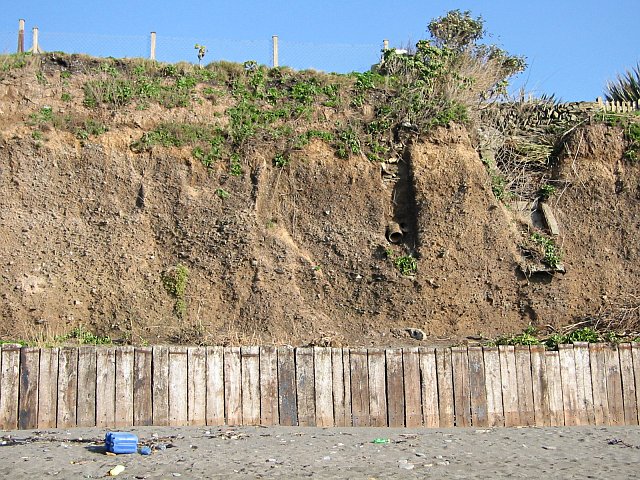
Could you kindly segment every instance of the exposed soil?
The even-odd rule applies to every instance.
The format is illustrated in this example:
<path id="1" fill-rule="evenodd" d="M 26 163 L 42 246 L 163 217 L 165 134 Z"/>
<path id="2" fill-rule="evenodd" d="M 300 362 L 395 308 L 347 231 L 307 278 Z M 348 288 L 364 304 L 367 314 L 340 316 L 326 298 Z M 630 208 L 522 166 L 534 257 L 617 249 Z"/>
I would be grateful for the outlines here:
<path id="1" fill-rule="evenodd" d="M 192 158 L 189 149 L 154 147 L 150 152 L 134 153 L 128 146 L 156 122 L 212 117 L 222 106 L 164 109 L 154 106 L 144 112 L 128 106 L 109 117 L 109 132 L 83 140 L 53 127 L 34 139 L 28 117 L 45 106 L 81 117 L 97 115 L 79 102 L 62 102 L 60 72 L 50 72 L 45 86 L 35 80 L 33 69 L 22 69 L 0 78 L 0 262 L 4 288 L 0 294 L 0 339 L 48 340 L 80 325 L 118 341 L 159 343 L 385 345 L 470 341 L 518 332 L 528 325 L 560 327 L 619 305 L 639 294 L 640 252 L 640 164 L 624 160 L 622 133 L 617 129 L 596 124 L 575 130 L 565 152 L 549 174 L 560 188 L 549 202 L 558 221 L 565 273 L 522 274 L 523 249 L 530 228 L 514 208 L 497 201 L 492 192 L 491 182 L 466 129 L 454 126 L 407 140 L 403 158 L 384 168 L 356 154 L 344 161 L 318 139 L 293 155 L 289 167 L 277 169 L 262 150 L 243 157 L 244 174 L 235 177 L 218 167 L 208 169 Z M 162 274 L 182 263 L 188 268 L 186 315 L 180 319 L 162 282 Z M 418 258 L 418 273 L 403 277 L 390 259 L 408 250 Z M 406 230 L 400 245 L 389 244 L 385 232 L 392 221 Z M 409 338 L 405 328 L 421 328 L 427 336 L 421 341 Z M 81 99 L 81 78 L 74 79 L 69 91 Z M 224 189 L 230 195 L 222 200 L 216 189 Z"/>

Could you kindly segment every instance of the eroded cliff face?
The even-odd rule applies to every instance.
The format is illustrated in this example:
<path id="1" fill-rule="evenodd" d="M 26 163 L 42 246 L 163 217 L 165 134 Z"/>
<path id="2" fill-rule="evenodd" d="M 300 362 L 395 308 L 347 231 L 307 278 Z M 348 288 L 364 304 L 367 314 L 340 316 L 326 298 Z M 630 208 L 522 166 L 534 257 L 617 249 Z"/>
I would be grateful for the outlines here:
<path id="1" fill-rule="evenodd" d="M 0 259 L 4 287 L 0 299 L 0 339 L 47 340 L 81 326 L 93 332 L 126 342 L 253 343 L 376 345 L 448 343 L 518 332 L 528 324 L 562 326 L 611 309 L 638 295 L 640 227 L 640 165 L 623 159 L 621 132 L 599 124 L 575 130 L 564 152 L 548 174 L 558 191 L 547 201 L 559 225 L 559 235 L 552 237 L 562 250 L 565 273 L 524 273 L 532 232 L 537 228 L 551 236 L 547 225 L 531 221 L 530 206 L 495 200 L 491 179 L 464 127 L 439 128 L 427 136 L 407 136 L 402 157 L 381 165 L 356 154 L 341 160 L 324 140 L 315 139 L 292 153 L 286 168 L 273 165 L 271 153 L 258 148 L 243 156 L 240 176 L 194 160 L 188 148 L 156 146 L 139 154 L 131 150 L 131 143 L 155 124 L 166 121 L 161 110 L 119 112 L 105 134 L 84 139 L 53 127 L 40 139 L 29 124 L 30 115 L 49 105 L 89 118 L 93 113 L 81 105 L 55 104 L 57 96 L 19 77 L 3 79 L 0 125 Z M 188 268 L 184 312 L 180 314 L 162 279 L 180 264 Z M 393 260 L 410 253 L 419 261 L 416 275 L 401 275 Z M 196 113 L 171 109 L 168 119 L 216 116 L 200 104 Z M 403 228 L 402 241 L 390 244 L 387 233 L 390 224 Z M 405 328 L 421 328 L 428 337 L 420 342 L 407 337 Z"/>

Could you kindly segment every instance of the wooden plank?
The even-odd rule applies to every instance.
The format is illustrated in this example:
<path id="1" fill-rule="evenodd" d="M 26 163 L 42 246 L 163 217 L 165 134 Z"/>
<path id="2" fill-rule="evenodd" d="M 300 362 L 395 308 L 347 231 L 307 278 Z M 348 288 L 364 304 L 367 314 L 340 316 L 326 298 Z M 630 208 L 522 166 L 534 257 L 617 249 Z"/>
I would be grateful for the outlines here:
<path id="1" fill-rule="evenodd" d="M 439 405 L 439 427 L 444 428 L 453 427 L 455 422 L 452 364 L 451 363 L 451 350 L 447 348 L 443 349 L 438 348 L 436 351 L 436 358 L 438 385 Z"/>
<path id="2" fill-rule="evenodd" d="M 560 366 L 559 353 L 556 351 L 547 351 L 545 354 L 545 366 L 547 375 L 547 379 L 549 406 L 549 422 L 551 426 L 563 426 L 565 418 L 563 406 L 561 370 Z"/>
<path id="3" fill-rule="evenodd" d="M 133 391 L 134 381 L 133 377 L 134 363 L 134 352 L 133 347 L 129 346 L 116 347 L 116 393 L 115 416 L 115 424 L 116 428 L 123 427 L 128 427 L 133 425 Z"/>
<path id="4" fill-rule="evenodd" d="M 518 395 L 519 414 L 520 424 L 524 426 L 531 426 L 535 424 L 534 402 L 533 395 L 532 378 L 530 354 L 529 346 L 519 345 L 515 347 L 516 372 Z"/>
<path id="5" fill-rule="evenodd" d="M 485 371 L 482 347 L 468 347 L 468 360 L 469 384 L 470 396 L 471 422 L 473 426 L 484 427 L 489 427 L 486 386 Z"/>
<path id="6" fill-rule="evenodd" d="M 640 343 L 633 342 L 632 345 L 632 357 L 633 367 L 635 374 L 635 382 L 636 404 L 638 407 L 638 421 L 640 425 Z"/>
<path id="7" fill-rule="evenodd" d="M 580 414 L 582 424 L 595 425 L 593 400 L 588 343 L 584 342 L 574 342 L 574 351 L 576 374 L 578 394 L 578 410 Z"/>
<path id="8" fill-rule="evenodd" d="M 483 356 L 485 376 L 485 390 L 487 405 L 487 422 L 489 427 L 504 426 L 504 413 L 502 399 L 502 389 L 500 363 L 500 356 L 498 347 L 483 347 Z"/>
<path id="9" fill-rule="evenodd" d="M 39 373 L 40 355 L 40 349 L 33 347 L 23 347 L 20 351 L 20 364 L 19 369 L 20 373 L 19 392 L 18 429 L 33 429 L 37 427 Z"/>
<path id="10" fill-rule="evenodd" d="M 168 386 L 169 426 L 183 426 L 188 424 L 188 356 L 186 347 L 172 346 L 169 349 L 168 367 L 169 365 L 168 380 Z"/>
<path id="11" fill-rule="evenodd" d="M 404 377 L 402 357 L 402 349 L 386 349 L 387 392 L 388 396 L 388 425 L 391 427 L 405 427 L 405 406 L 404 383 Z"/>
<path id="12" fill-rule="evenodd" d="M 370 424 L 372 426 L 380 427 L 388 425 L 387 412 L 387 396 L 386 373 L 385 351 L 381 349 L 370 348 L 367 353 L 369 384 L 369 392 L 370 400 L 369 404 Z"/>
<path id="13" fill-rule="evenodd" d="M 279 347 L 277 351 L 278 355 L 278 397 L 279 407 L 280 425 L 285 426 L 294 426 L 298 425 L 297 403 L 297 397 L 295 373 L 295 359 L 293 347 L 285 346 L 287 347 Z"/>
<path id="14" fill-rule="evenodd" d="M 206 347 L 206 369 L 207 373 L 206 390 L 206 424 L 215 426 L 224 424 L 225 420 L 224 401 L 224 376 L 223 347 L 218 346 Z"/>
<path id="15" fill-rule="evenodd" d="M 419 348 L 420 361 L 421 391 L 424 426 L 430 428 L 435 428 L 439 427 L 438 384 L 436 364 L 435 348 Z"/>
<path id="16" fill-rule="evenodd" d="M 279 421 L 278 402 L 277 351 L 274 346 L 264 346 L 260 348 L 260 423 L 265 426 L 278 425 Z"/>
<path id="17" fill-rule="evenodd" d="M 515 350 L 514 346 L 508 346 L 500 345 L 499 350 L 501 377 L 502 394 L 505 424 L 508 427 L 521 425 L 519 410 Z"/>
<path id="18" fill-rule="evenodd" d="M 534 420 L 536 426 L 550 426 L 549 405 L 548 388 L 544 346 L 540 345 L 532 345 L 530 347 L 532 378 L 532 388 L 534 403 Z"/>
<path id="19" fill-rule="evenodd" d="M 242 425 L 242 384 L 240 347 L 224 347 L 224 373 L 225 395 L 225 405 L 226 423 L 229 425 Z"/>
<path id="20" fill-rule="evenodd" d="M 423 423 L 421 397 L 421 383 L 419 353 L 418 348 L 407 348 L 403 349 L 404 386 L 405 390 L 406 424 L 407 428 L 421 427 Z"/>
<path id="21" fill-rule="evenodd" d="M 9 430 L 17 428 L 18 424 L 19 393 L 20 383 L 20 345 L 2 345 L 1 358 L 2 362 L 0 384 L 0 429 L 5 429 Z"/>
<path id="22" fill-rule="evenodd" d="M 57 428 L 68 428 L 76 426 L 77 382 L 78 349 L 74 347 L 64 347 L 60 349 L 59 356 L 58 396 L 57 423 Z"/>
<path id="23" fill-rule="evenodd" d="M 134 426 L 149 426 L 153 424 L 152 393 L 152 363 L 153 355 L 151 347 L 136 347 L 134 355 Z"/>
<path id="24" fill-rule="evenodd" d="M 561 372 L 563 403 L 565 421 L 565 425 L 569 426 L 576 425 L 581 425 L 581 416 L 578 410 L 578 394 L 574 352 L 573 351 L 573 345 L 559 345 L 558 349 Z"/>
<path id="25" fill-rule="evenodd" d="M 341 348 L 332 348 L 331 352 L 332 362 L 332 383 L 333 397 L 334 425 L 337 427 L 343 427 L 348 426 L 346 413 L 345 408 L 345 390 L 344 375 L 343 352 Z"/>
<path id="26" fill-rule="evenodd" d="M 620 369 L 622 381 L 623 402 L 624 412 L 624 425 L 638 425 L 638 409 L 636 401 L 635 383 L 631 345 L 628 343 L 623 343 L 618 346 L 620 365 Z"/>
<path id="27" fill-rule="evenodd" d="M 331 348 L 314 347 L 313 351 L 314 357 L 315 400 L 316 410 L 316 425 L 319 427 L 327 427 L 334 426 L 333 398 L 332 377 L 332 367 Z"/>
<path id="28" fill-rule="evenodd" d="M 187 400 L 188 424 L 199 426 L 206 424 L 206 395 L 207 391 L 206 358 L 206 349 L 203 347 L 189 347 L 187 350 L 188 389 Z"/>
<path id="29" fill-rule="evenodd" d="M 169 426 L 169 349 L 165 346 L 154 346 L 152 352 L 153 356 L 152 365 L 152 386 L 153 388 L 152 395 L 153 426 Z"/>
<path id="30" fill-rule="evenodd" d="M 55 347 L 42 349 L 40 355 L 38 409 L 38 428 L 42 429 L 55 428 L 56 424 L 57 410 L 58 360 L 59 348 Z"/>
<path id="31" fill-rule="evenodd" d="M 260 365 L 259 351 L 259 347 L 255 346 L 246 346 L 241 348 L 242 406 L 242 425 L 260 425 L 260 373 L 259 369 Z"/>
<path id="32" fill-rule="evenodd" d="M 370 398 L 368 382 L 368 368 L 367 353 L 366 349 L 360 348 L 350 350 L 350 370 L 351 402 L 353 426 L 370 426 Z"/>
<path id="33" fill-rule="evenodd" d="M 591 373 L 591 381 L 593 398 L 594 414 L 594 419 L 595 425 L 609 425 L 609 408 L 607 392 L 607 372 L 605 355 L 604 350 L 604 345 L 600 344 L 589 344 L 589 354 Z"/>
<path id="34" fill-rule="evenodd" d="M 617 426 L 624 424 L 624 411 L 622 385 L 618 350 L 616 346 L 612 345 L 605 345 L 604 348 L 606 367 L 606 374 L 607 394 L 609 410 L 609 425 Z"/>
<path id="35" fill-rule="evenodd" d="M 114 427 L 115 423 L 116 383 L 116 357 L 115 348 L 107 347 L 101 347 L 96 349 L 96 369 L 97 373 L 96 380 L 96 426 L 101 427 Z"/>
<path id="36" fill-rule="evenodd" d="M 351 373 L 350 350 L 346 348 L 342 349 L 343 359 L 343 366 L 344 394 L 345 416 L 345 426 L 353 426 L 352 404 L 351 383 Z"/>
<path id="37" fill-rule="evenodd" d="M 454 394 L 455 425 L 459 427 L 467 427 L 471 426 L 471 415 L 468 356 L 466 347 L 452 347 L 452 361 Z"/>
<path id="38" fill-rule="evenodd" d="M 300 347 L 295 350 L 296 368 L 296 384 L 298 407 L 298 424 L 301 426 L 315 426 L 316 419 L 315 416 L 315 397 L 314 372 L 313 351 L 312 347 Z"/>
<path id="39" fill-rule="evenodd" d="M 80 427 L 92 427 L 96 426 L 96 385 L 97 379 L 96 350 L 96 346 L 84 346 L 79 348 L 78 353 L 78 363 L 77 426 Z"/>

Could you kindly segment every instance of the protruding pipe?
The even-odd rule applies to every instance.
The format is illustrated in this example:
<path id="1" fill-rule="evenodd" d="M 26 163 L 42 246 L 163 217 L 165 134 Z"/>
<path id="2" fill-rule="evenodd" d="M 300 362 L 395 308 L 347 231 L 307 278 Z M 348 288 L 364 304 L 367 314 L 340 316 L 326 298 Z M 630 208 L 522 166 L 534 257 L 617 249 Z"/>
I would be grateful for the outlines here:
<path id="1" fill-rule="evenodd" d="M 398 244 L 402 242 L 404 234 L 400 225 L 396 222 L 390 222 L 387 228 L 386 233 L 386 237 L 389 242 L 394 244 Z"/>

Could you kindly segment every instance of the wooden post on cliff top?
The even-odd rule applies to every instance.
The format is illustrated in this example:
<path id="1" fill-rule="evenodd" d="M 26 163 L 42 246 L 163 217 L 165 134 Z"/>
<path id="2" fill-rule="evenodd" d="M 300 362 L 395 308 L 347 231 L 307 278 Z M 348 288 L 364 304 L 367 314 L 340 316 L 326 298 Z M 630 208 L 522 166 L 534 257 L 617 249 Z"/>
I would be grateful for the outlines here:
<path id="1" fill-rule="evenodd" d="M 18 38 L 17 49 L 17 53 L 24 53 L 24 34 L 25 20 L 20 18 L 19 23 Z"/>
<path id="2" fill-rule="evenodd" d="M 150 35 L 150 59 L 152 60 L 156 60 L 156 32 L 151 32 Z"/>
<path id="3" fill-rule="evenodd" d="M 279 66 L 279 62 L 278 41 L 278 36 L 276 35 L 272 35 L 273 52 L 272 65 L 274 68 Z"/>

